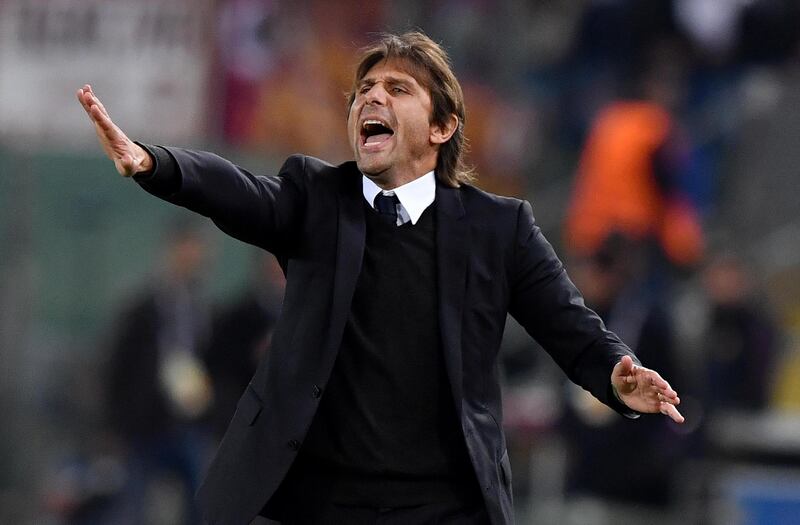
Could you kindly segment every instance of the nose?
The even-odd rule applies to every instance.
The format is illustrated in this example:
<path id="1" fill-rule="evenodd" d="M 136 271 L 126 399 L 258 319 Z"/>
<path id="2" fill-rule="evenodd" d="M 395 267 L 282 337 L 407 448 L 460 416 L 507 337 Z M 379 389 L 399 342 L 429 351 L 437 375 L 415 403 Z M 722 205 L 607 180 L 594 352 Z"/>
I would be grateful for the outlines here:
<path id="1" fill-rule="evenodd" d="M 365 96 L 365 104 L 370 105 L 384 105 L 386 100 L 386 91 L 381 83 L 376 83 L 368 90 Z"/>

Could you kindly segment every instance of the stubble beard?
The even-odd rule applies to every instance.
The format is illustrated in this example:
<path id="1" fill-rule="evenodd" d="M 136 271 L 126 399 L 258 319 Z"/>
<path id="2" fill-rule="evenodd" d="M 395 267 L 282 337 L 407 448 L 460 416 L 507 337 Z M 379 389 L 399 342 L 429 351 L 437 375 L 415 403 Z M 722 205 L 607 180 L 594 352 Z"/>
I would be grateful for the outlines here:
<path id="1" fill-rule="evenodd" d="M 385 158 L 374 158 L 374 155 L 366 155 L 365 157 L 357 154 L 358 145 L 357 144 L 354 153 L 357 166 L 362 173 L 373 181 L 377 182 L 385 179 L 386 175 L 392 168 L 392 164 L 390 160 Z"/>
<path id="2" fill-rule="evenodd" d="M 381 185 L 388 182 L 388 174 L 390 170 L 390 166 L 376 166 L 361 162 L 362 161 L 357 161 L 357 165 L 361 173 L 374 182 L 379 185 Z"/>

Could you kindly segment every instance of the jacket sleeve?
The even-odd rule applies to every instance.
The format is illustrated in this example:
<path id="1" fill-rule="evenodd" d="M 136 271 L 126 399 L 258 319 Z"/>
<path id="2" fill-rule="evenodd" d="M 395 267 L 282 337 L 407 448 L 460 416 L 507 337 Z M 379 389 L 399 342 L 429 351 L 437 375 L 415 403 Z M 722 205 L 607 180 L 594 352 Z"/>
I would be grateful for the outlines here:
<path id="1" fill-rule="evenodd" d="M 583 298 L 568 276 L 563 265 L 535 222 L 530 204 L 524 200 L 518 208 L 514 253 L 510 278 L 511 292 L 509 312 L 548 353 L 573 382 L 581 386 L 610 407 L 628 417 L 637 417 L 637 413 L 629 409 L 616 398 L 611 387 L 610 378 L 614 365 L 625 355 L 630 355 L 638 365 L 638 360 L 627 346 L 614 334 L 607 330 L 597 314 L 585 306 Z"/>
<path id="2" fill-rule="evenodd" d="M 240 240 L 263 248 L 275 254 L 284 253 L 288 250 L 305 210 L 307 188 L 304 156 L 296 155 L 288 158 L 277 176 L 256 176 L 213 153 L 141 144 L 154 159 L 154 169 L 148 173 L 136 175 L 134 179 L 143 189 L 162 199 L 208 217 L 224 232 Z"/>

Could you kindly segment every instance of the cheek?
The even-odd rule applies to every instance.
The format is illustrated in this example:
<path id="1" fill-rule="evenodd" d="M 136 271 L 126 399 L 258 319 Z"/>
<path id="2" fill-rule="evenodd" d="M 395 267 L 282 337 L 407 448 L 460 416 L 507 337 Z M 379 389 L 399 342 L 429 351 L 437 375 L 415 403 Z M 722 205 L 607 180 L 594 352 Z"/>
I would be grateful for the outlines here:
<path id="1" fill-rule="evenodd" d="M 429 115 L 423 111 L 418 111 L 413 120 L 413 137 L 415 142 L 427 144 L 429 142 L 431 126 Z"/>
<path id="2" fill-rule="evenodd" d="M 347 125 L 347 129 L 349 133 L 354 133 L 357 120 L 356 116 L 358 112 L 358 107 L 357 109 L 355 102 L 350 108 L 348 113 L 346 125 Z"/>

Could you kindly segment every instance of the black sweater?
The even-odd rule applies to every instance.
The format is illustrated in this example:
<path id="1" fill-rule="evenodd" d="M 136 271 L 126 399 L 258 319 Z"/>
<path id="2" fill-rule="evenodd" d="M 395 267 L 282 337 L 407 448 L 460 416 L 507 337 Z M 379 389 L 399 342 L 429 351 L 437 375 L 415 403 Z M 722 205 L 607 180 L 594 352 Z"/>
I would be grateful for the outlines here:
<path id="1" fill-rule="evenodd" d="M 455 410 L 444 362 L 438 322 L 434 210 L 432 205 L 425 211 L 416 225 L 409 223 L 399 227 L 383 222 L 375 211 L 365 203 L 366 239 L 363 263 L 339 354 L 316 417 L 286 483 L 307 487 L 299 495 L 311 489 L 303 480 L 328 478 L 335 502 L 382 507 L 415 505 L 469 496 L 476 484 Z"/>

